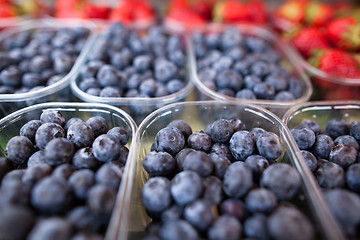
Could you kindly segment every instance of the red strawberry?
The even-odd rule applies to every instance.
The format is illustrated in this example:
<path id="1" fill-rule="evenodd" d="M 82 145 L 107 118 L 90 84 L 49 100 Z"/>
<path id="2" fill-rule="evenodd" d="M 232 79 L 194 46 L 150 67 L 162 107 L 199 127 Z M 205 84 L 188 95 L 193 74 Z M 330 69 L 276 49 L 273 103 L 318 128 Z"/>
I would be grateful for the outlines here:
<path id="1" fill-rule="evenodd" d="M 319 28 L 313 27 L 309 27 L 305 28 L 297 28 L 292 31 L 291 36 L 291 41 L 296 49 L 300 52 L 302 56 L 306 57 L 306 58 L 310 56 L 312 50 L 317 49 L 324 49 L 329 47 L 329 45 L 326 40 L 324 33 Z"/>
<path id="2" fill-rule="evenodd" d="M 214 6 L 213 11 L 213 17 L 215 22 L 223 22 L 227 23 L 236 22 L 248 22 L 251 20 L 250 13 L 246 5 L 246 4 L 243 3 L 236 0 L 230 0 L 226 1 L 220 1 Z"/>
<path id="3" fill-rule="evenodd" d="M 297 25 L 299 25 L 303 23 L 307 1 L 298 1 L 292 0 L 294 1 L 287 1 L 284 3 L 274 12 L 272 20 L 275 28 L 281 31 L 287 31 Z"/>
<path id="4" fill-rule="evenodd" d="M 332 19 L 334 15 L 334 10 L 331 5 L 315 1 L 313 1 L 306 5 L 304 20 L 307 25 L 316 26 L 322 26 Z"/>
<path id="5" fill-rule="evenodd" d="M 188 8 L 176 8 L 172 7 L 166 17 L 165 21 L 174 21 L 179 24 L 186 29 L 191 30 L 203 25 L 206 23 L 206 20 L 202 17 Z"/>
<path id="6" fill-rule="evenodd" d="M 200 16 L 207 20 L 211 20 L 212 16 L 212 9 L 213 5 L 210 1 L 206 0 L 197 0 L 191 4 L 191 10 Z"/>
<path id="7" fill-rule="evenodd" d="M 60 18 L 86 18 L 85 14 L 83 10 L 84 4 L 84 0 L 57 0 L 55 4 L 55 17 Z"/>
<path id="8" fill-rule="evenodd" d="M 84 5 L 84 10 L 87 17 L 90 18 L 107 19 L 109 15 L 110 11 L 110 8 L 106 5 L 95 4 L 90 2 L 86 2 Z"/>
<path id="9" fill-rule="evenodd" d="M 267 20 L 267 17 L 266 8 L 264 4 L 264 2 L 257 0 L 253 0 L 247 3 L 247 8 L 249 12 L 251 21 L 252 23 L 261 24 L 266 24 Z"/>
<path id="10" fill-rule="evenodd" d="M 16 15 L 14 10 L 11 5 L 11 3 L 4 2 L 0 2 L 0 17 L 3 18 L 14 17 Z"/>
<path id="11" fill-rule="evenodd" d="M 350 78 L 360 78 L 360 71 L 357 65 L 356 59 L 349 54 L 341 50 L 335 49 L 323 49 L 325 50 L 320 50 L 316 52 L 313 58 L 309 59 L 309 63 L 316 67 L 320 70 L 331 75 L 339 77 Z"/>
<path id="12" fill-rule="evenodd" d="M 355 18 L 349 17 L 345 17 L 343 18 L 339 18 L 332 21 L 326 26 L 326 31 L 328 39 L 337 47 L 344 50 L 355 51 L 360 50 L 360 24 L 356 22 Z"/>
<path id="13" fill-rule="evenodd" d="M 114 9 L 113 10 L 110 15 L 110 19 L 115 21 L 119 21 L 126 24 L 129 24 L 133 22 L 146 21 L 151 21 L 153 18 L 153 12 L 150 6 L 147 2 L 140 0 L 122 0 L 124 1 L 119 2 L 118 6 Z"/>

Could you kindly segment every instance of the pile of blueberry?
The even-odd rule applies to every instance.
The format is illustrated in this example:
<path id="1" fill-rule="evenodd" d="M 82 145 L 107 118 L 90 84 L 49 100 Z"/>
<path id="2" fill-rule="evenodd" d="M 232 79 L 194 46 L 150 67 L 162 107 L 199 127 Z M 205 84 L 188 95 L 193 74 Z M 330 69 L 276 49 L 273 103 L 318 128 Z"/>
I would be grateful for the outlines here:
<path id="1" fill-rule="evenodd" d="M 312 239 L 314 235 L 314 227 L 307 217 L 289 201 L 297 199 L 301 185 L 300 176 L 294 168 L 284 163 L 276 163 L 283 151 L 283 147 L 279 138 L 275 133 L 267 131 L 261 128 L 254 128 L 249 131 L 245 130 L 245 124 L 240 119 L 219 119 L 206 127 L 205 131 L 192 131 L 191 127 L 184 120 L 175 120 L 159 131 L 149 153 L 143 158 L 143 166 L 150 177 L 143 187 L 141 194 L 142 202 L 148 214 L 153 220 L 147 227 L 144 239 L 242 239 L 242 237 L 252 239 Z"/>
<path id="2" fill-rule="evenodd" d="M 109 130 L 106 120 L 100 116 L 94 116 L 85 121 L 79 118 L 70 118 L 67 122 L 59 111 L 51 110 L 44 110 L 39 119 L 29 121 L 21 127 L 19 136 L 12 137 L 8 142 L 5 149 L 6 157 L 0 157 L 0 239 L 27 239 L 31 240 L 48 239 L 102 239 L 109 222 L 129 151 L 126 145 L 130 136 L 122 127 L 115 127 Z"/>
<path id="3" fill-rule="evenodd" d="M 229 27 L 222 33 L 213 32 L 208 34 L 198 33 L 193 35 L 194 50 L 197 61 L 197 66 L 198 76 L 201 82 L 208 88 L 221 94 L 231 97 L 243 99 L 260 99 L 282 101 L 289 101 L 302 97 L 305 91 L 304 83 L 299 79 L 293 77 L 286 69 L 281 66 L 281 55 L 270 43 L 263 39 L 252 36 L 245 36 L 236 27 Z"/>
<path id="4" fill-rule="evenodd" d="M 178 36 L 174 35 L 168 35 L 162 27 L 156 26 L 144 31 L 130 30 L 118 22 L 112 24 L 101 36 L 90 53 L 87 64 L 81 69 L 80 76 L 81 79 L 78 85 L 81 90 L 91 95 L 103 97 L 122 97 L 145 98 L 160 97 L 175 93 L 184 88 L 186 84 L 184 67 L 186 59 L 183 44 Z"/>
<path id="5" fill-rule="evenodd" d="M 324 190 L 325 196 L 331 210 L 347 234 L 351 237 L 360 238 L 359 228 L 360 220 L 360 158 L 359 152 L 360 132 L 360 122 L 354 122 L 350 124 L 343 120 L 333 119 L 328 121 L 324 130 L 322 130 L 317 122 L 313 120 L 304 120 L 300 125 L 295 128 L 291 129 L 292 134 L 308 166 L 315 176 L 321 188 Z"/>
<path id="6" fill-rule="evenodd" d="M 39 90 L 60 80 L 70 71 L 86 40 L 89 34 L 89 30 L 82 27 L 75 27 L 73 28 L 62 28 L 57 30 L 53 29 L 42 28 L 32 31 L 25 31 L 19 32 L 5 39 L 2 43 L 3 52 L 0 52 L 0 94 L 19 94 Z"/>

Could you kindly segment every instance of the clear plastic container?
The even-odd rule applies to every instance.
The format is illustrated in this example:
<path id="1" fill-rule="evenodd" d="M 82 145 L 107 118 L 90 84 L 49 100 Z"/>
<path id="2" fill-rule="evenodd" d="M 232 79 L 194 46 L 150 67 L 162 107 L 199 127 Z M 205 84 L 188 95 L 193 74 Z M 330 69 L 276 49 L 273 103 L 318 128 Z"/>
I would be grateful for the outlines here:
<path id="1" fill-rule="evenodd" d="M 314 92 L 312 100 L 358 100 L 360 99 L 360 78 L 347 78 L 335 76 L 327 73 L 315 67 L 308 63 L 300 53 L 295 49 L 292 52 L 297 62 L 302 66 L 311 79 L 314 88 Z"/>
<path id="2" fill-rule="evenodd" d="M 186 76 L 185 83 L 186 81 L 186 86 L 181 90 L 175 93 L 161 97 L 146 98 L 130 97 L 103 97 L 91 95 L 81 90 L 78 85 L 81 79 L 79 71 L 75 76 L 75 80 L 71 82 L 71 88 L 74 95 L 82 101 L 87 102 L 94 102 L 105 103 L 116 106 L 121 108 L 130 114 L 134 118 L 137 123 L 140 123 L 148 114 L 157 109 L 171 103 L 182 101 L 184 101 L 193 88 L 193 86 L 188 75 L 188 70 L 190 67 L 188 59 L 185 64 Z M 184 44 L 186 36 L 174 30 L 168 28 L 164 28 L 166 33 L 170 35 L 178 35 Z M 143 26 L 135 25 L 130 28 L 143 34 L 149 29 L 149 26 L 145 27 Z M 187 59 L 189 58 L 189 50 L 185 43 L 184 48 Z M 80 67 L 84 66 L 87 62 L 85 60 Z M 102 25 L 101 28 L 105 28 L 110 25 Z M 98 39 L 94 44 L 99 40 Z"/>
<path id="3" fill-rule="evenodd" d="M 198 31 L 202 33 L 216 32 L 220 33 L 230 26 L 235 26 L 245 35 L 257 37 L 270 43 L 280 54 L 282 58 L 280 65 L 286 69 L 294 77 L 299 79 L 303 84 L 303 91 L 301 97 L 291 101 L 285 101 L 263 100 L 258 99 L 254 100 L 246 99 L 240 99 L 224 95 L 212 90 L 204 85 L 199 78 L 197 70 L 196 58 L 194 52 L 193 45 L 191 41 L 189 43 L 191 53 L 190 60 L 191 68 L 190 68 L 192 80 L 199 91 L 199 99 L 204 100 L 208 99 L 221 100 L 229 100 L 244 103 L 255 104 L 270 110 L 280 117 L 292 106 L 296 104 L 308 101 L 312 94 L 313 90 L 311 82 L 297 61 L 294 57 L 293 51 L 277 34 L 266 28 L 254 25 L 244 24 L 228 25 L 212 24 L 205 27 Z"/>
<path id="4" fill-rule="evenodd" d="M 134 150 L 137 143 L 135 136 L 137 129 L 137 127 L 133 119 L 125 112 L 113 106 L 102 104 L 77 103 L 52 102 L 50 103 L 42 103 L 19 110 L 11 114 L 0 120 L 0 155 L 5 156 L 4 150 L 9 139 L 19 134 L 20 129 L 28 120 L 39 119 L 41 113 L 45 110 L 49 109 L 61 111 L 67 121 L 70 117 L 78 117 L 85 120 L 94 116 L 100 116 L 106 119 L 110 129 L 115 126 L 124 128 L 129 134 L 129 140 L 127 146 L 129 150 L 128 160 L 125 167 L 125 173 L 129 171 L 129 167 L 132 166 L 131 161 L 135 160 L 136 156 Z M 123 187 L 127 184 L 128 180 L 127 178 L 123 177 L 117 195 L 116 201 L 112 215 L 111 220 L 106 232 L 106 239 L 116 239 L 119 221 L 120 210 L 119 206 L 123 204 L 122 199 L 124 194 Z"/>
<path id="5" fill-rule="evenodd" d="M 196 102 L 175 103 L 162 108 L 152 113 L 140 124 L 137 136 L 137 153 L 136 160 L 130 161 L 131 165 L 126 177 L 128 180 L 126 188 L 126 194 L 123 201 L 126 205 L 122 206 L 121 213 L 122 213 L 119 231 L 119 239 L 140 239 L 144 234 L 145 227 L 151 220 L 147 215 L 141 201 L 141 191 L 142 187 L 148 178 L 148 176 L 142 165 L 142 161 L 145 155 L 150 152 L 151 145 L 154 141 L 156 135 L 159 130 L 167 126 L 171 121 L 180 119 L 186 121 L 191 127 L 193 131 L 204 130 L 207 124 L 211 123 L 220 118 L 239 118 L 246 124 L 247 130 L 256 127 L 261 127 L 276 134 L 281 138 L 283 146 L 283 153 L 279 160 L 290 164 L 296 168 L 300 174 L 302 179 L 302 192 L 301 197 L 297 199 L 295 204 L 312 220 L 317 231 L 317 238 L 332 239 L 343 239 L 342 235 L 335 224 L 333 223 L 329 213 L 323 207 L 323 200 L 319 198 L 319 190 L 315 186 L 314 179 L 310 171 L 306 168 L 306 164 L 303 160 L 298 158 L 296 152 L 296 145 L 288 129 L 280 119 L 270 112 L 254 105 L 249 105 L 219 101 L 198 101 Z"/>
<path id="6" fill-rule="evenodd" d="M 320 101 L 318 102 L 312 102 L 301 104 L 292 108 L 285 114 L 283 119 L 285 123 L 290 129 L 299 126 L 301 122 L 308 119 L 311 120 L 315 120 L 319 124 L 321 129 L 325 129 L 327 122 L 332 119 L 336 119 L 343 120 L 350 124 L 355 121 L 360 121 L 360 101 Z M 300 151 L 297 156 L 302 157 Z M 321 188 L 316 182 L 317 188 Z"/>
<path id="7" fill-rule="evenodd" d="M 10 113 L 22 108 L 38 103 L 53 101 L 72 101 L 73 97 L 70 90 L 70 80 L 77 71 L 80 64 L 83 60 L 92 43 L 94 40 L 96 33 L 95 31 L 96 25 L 91 22 L 79 19 L 64 20 L 46 19 L 39 20 L 31 20 L 23 22 L 19 22 L 19 24 L 13 25 L 0 33 L 0 45 L 1 51 L 4 40 L 16 33 L 24 31 L 30 31 L 40 29 L 59 29 L 65 27 L 71 28 L 72 27 L 83 27 L 89 30 L 89 34 L 85 43 L 70 72 L 57 82 L 40 90 L 36 91 L 18 94 L 0 94 L 0 117 L 4 117 Z"/>

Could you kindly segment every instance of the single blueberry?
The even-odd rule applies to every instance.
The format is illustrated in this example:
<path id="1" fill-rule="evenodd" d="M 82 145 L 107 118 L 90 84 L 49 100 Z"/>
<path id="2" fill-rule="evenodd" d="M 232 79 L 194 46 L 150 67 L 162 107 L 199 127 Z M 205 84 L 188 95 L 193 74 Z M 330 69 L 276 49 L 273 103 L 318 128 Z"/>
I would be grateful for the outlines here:
<path id="1" fill-rule="evenodd" d="M 311 152 L 319 159 L 328 159 L 330 153 L 334 147 L 334 142 L 331 137 L 325 134 L 318 134 L 320 135 L 316 136 L 316 140 L 315 143 L 311 149 Z"/>
<path id="2" fill-rule="evenodd" d="M 301 150 L 301 153 L 307 165 L 312 172 L 315 172 L 317 169 L 317 160 L 315 156 L 310 152 L 305 150 Z"/>
<path id="3" fill-rule="evenodd" d="M 250 156 L 246 158 L 245 163 L 251 168 L 253 175 L 256 179 L 259 179 L 264 171 L 269 165 L 269 164 L 268 160 L 260 155 L 250 155 Z"/>
<path id="4" fill-rule="evenodd" d="M 231 164 L 230 160 L 224 155 L 223 155 L 216 153 L 212 153 L 208 155 L 211 159 L 214 166 L 214 175 L 221 179 L 223 178 L 225 173 L 227 169 Z"/>
<path id="5" fill-rule="evenodd" d="M 52 166 L 56 166 L 61 165 L 61 164 L 70 162 L 74 154 L 74 147 L 73 143 L 68 140 L 64 138 L 55 138 L 50 141 L 49 141 L 45 147 L 44 152 L 45 162 Z"/>
<path id="6" fill-rule="evenodd" d="M 10 66 L 1 71 L 0 76 L 0 82 L 4 85 L 12 87 L 19 87 L 21 84 L 22 80 L 22 71 L 17 67 L 13 65 L 11 66 Z"/>
<path id="7" fill-rule="evenodd" d="M 329 159 L 330 161 L 339 165 L 345 169 L 346 168 L 357 160 L 358 153 L 356 149 L 353 147 L 349 145 L 347 145 L 337 144 L 332 150 L 329 155 Z"/>
<path id="8" fill-rule="evenodd" d="M 349 167 L 346 172 L 346 182 L 349 189 L 356 192 L 360 192 L 360 163 L 356 163 L 350 166 Z"/>
<path id="9" fill-rule="evenodd" d="M 46 81 L 42 78 L 40 74 L 36 73 L 25 73 L 22 77 L 22 85 L 29 88 L 38 87 L 36 86 L 44 85 Z"/>
<path id="10" fill-rule="evenodd" d="M 267 225 L 267 218 L 265 215 L 261 214 L 255 214 L 245 220 L 244 225 L 244 232 L 246 237 L 251 238 L 264 240 L 270 238 L 269 233 L 269 231 Z"/>
<path id="11" fill-rule="evenodd" d="M 183 164 L 183 170 L 186 171 L 190 170 L 193 171 L 197 172 L 201 177 L 206 177 L 212 174 L 214 167 L 212 160 L 205 152 L 201 151 L 191 151 L 185 158 Z"/>
<path id="12" fill-rule="evenodd" d="M 54 59 L 53 66 L 55 72 L 58 74 L 65 74 L 69 72 L 72 68 L 73 64 L 74 66 L 74 61 L 73 57 L 70 56 L 66 54 L 63 54 Z"/>
<path id="13" fill-rule="evenodd" d="M 108 65 L 104 64 L 99 70 L 97 73 L 96 77 L 98 81 L 98 82 L 102 87 L 113 86 L 117 86 L 120 82 L 121 80 L 119 76 L 118 72 L 115 68 L 110 65 Z"/>
<path id="14" fill-rule="evenodd" d="M 224 71 L 227 70 L 231 69 L 231 67 L 233 63 L 233 59 L 227 56 L 221 56 L 221 57 L 211 64 L 211 68 L 214 70 L 219 73 Z"/>
<path id="15" fill-rule="evenodd" d="M 38 164 L 27 168 L 23 176 L 22 177 L 22 182 L 27 185 L 28 183 L 31 187 L 32 186 L 38 182 L 38 181 L 47 176 L 50 175 L 53 169 L 48 164 L 42 163 L 43 164 Z"/>
<path id="16" fill-rule="evenodd" d="M 150 78 L 151 79 L 147 79 L 141 82 L 139 86 L 139 90 L 140 94 L 146 95 L 150 97 L 153 97 L 155 95 L 157 88 L 157 83 L 154 79 Z"/>
<path id="17" fill-rule="evenodd" d="M 232 136 L 234 132 L 233 124 L 228 120 L 226 119 L 219 119 L 212 123 L 211 128 L 211 135 L 210 135 L 212 140 L 217 143 L 225 143 L 229 141 Z"/>
<path id="18" fill-rule="evenodd" d="M 155 77 L 157 81 L 165 83 L 166 82 L 175 77 L 177 70 L 177 68 L 175 64 L 165 59 L 157 59 L 154 64 Z"/>
<path id="19" fill-rule="evenodd" d="M 319 124 L 314 120 L 309 119 L 304 121 L 298 126 L 301 128 L 306 128 L 306 127 L 311 129 L 316 135 L 321 132 L 319 131 L 321 130 Z"/>
<path id="20" fill-rule="evenodd" d="M 33 143 L 35 143 L 35 135 L 37 130 L 41 125 L 41 124 L 40 120 L 30 120 L 30 121 L 23 125 L 20 129 L 20 136 L 24 136 L 28 138 Z"/>
<path id="21" fill-rule="evenodd" d="M 220 179 L 214 176 L 210 176 L 204 179 L 204 188 L 203 199 L 208 201 L 213 204 L 218 205 L 222 200 L 224 196 L 222 188 L 222 183 Z"/>
<path id="22" fill-rule="evenodd" d="M 199 131 L 196 131 L 190 135 L 187 140 L 187 143 L 190 148 L 201 151 L 208 152 L 212 146 L 212 144 L 211 137 L 207 134 L 202 131 L 198 132 Z"/>
<path id="23" fill-rule="evenodd" d="M 153 213 L 161 213 L 171 205 L 171 200 L 172 202 L 170 191 L 170 181 L 167 179 L 163 177 L 153 177 L 155 178 L 150 178 L 144 185 L 141 192 L 141 196 L 142 202 L 146 210 Z"/>
<path id="24" fill-rule="evenodd" d="M 42 124 L 45 123 L 49 122 L 52 123 L 56 123 L 63 127 L 65 124 L 65 119 L 62 113 L 56 110 L 44 110 L 40 116 L 40 120 Z"/>
<path id="25" fill-rule="evenodd" d="M 203 189 L 203 184 L 201 178 L 196 172 L 190 171 L 184 171 L 179 173 L 172 179 L 171 186 L 171 195 L 172 197 L 178 205 L 183 206 L 190 203 L 194 201 L 199 197 L 201 196 Z"/>
<path id="26" fill-rule="evenodd" d="M 248 214 L 245 205 L 242 201 L 238 199 L 228 198 L 220 204 L 219 208 L 221 216 L 222 215 L 227 215 L 232 216 L 236 218 L 240 221 L 244 221 Z"/>
<path id="27" fill-rule="evenodd" d="M 230 27 L 223 32 L 221 36 L 221 40 L 220 44 L 222 49 L 224 50 L 228 49 L 232 47 L 240 46 L 243 42 L 243 37 L 238 29 L 234 27 Z"/>
<path id="28" fill-rule="evenodd" d="M 174 221 L 181 219 L 183 212 L 183 208 L 175 204 L 172 205 L 172 206 L 162 212 L 161 217 L 161 221 L 165 223 L 167 222 Z"/>
<path id="29" fill-rule="evenodd" d="M 90 125 L 94 132 L 94 136 L 95 138 L 102 134 L 106 134 L 109 129 L 107 122 L 103 117 L 99 116 L 95 116 L 90 118 L 85 122 Z"/>
<path id="30" fill-rule="evenodd" d="M 115 127 L 111 129 L 106 133 L 109 135 L 111 135 L 118 139 L 120 144 L 122 145 L 126 145 L 128 142 L 129 138 L 129 134 L 124 128 L 120 127 Z"/>
<path id="31" fill-rule="evenodd" d="M 233 160 L 233 157 L 230 150 L 228 145 L 223 143 L 215 143 L 214 145 L 213 143 L 211 150 L 210 149 L 210 154 L 214 153 L 217 154 L 225 156 L 229 161 Z"/>
<path id="32" fill-rule="evenodd" d="M 143 162 L 143 166 L 144 168 L 148 173 L 151 177 L 156 176 L 167 176 L 175 171 L 176 167 L 176 161 L 174 157 L 173 156 L 166 152 L 150 152 L 144 157 Z"/>
<path id="33" fill-rule="evenodd" d="M 249 166 L 243 162 L 235 162 L 230 165 L 227 169 L 224 176 L 223 181 L 223 189 L 226 194 L 230 197 L 235 198 L 239 198 L 245 196 L 248 191 L 249 191 L 253 184 L 253 176 L 251 170 Z"/>
<path id="34" fill-rule="evenodd" d="M 219 73 L 215 80 L 216 85 L 220 88 L 228 88 L 233 90 L 236 91 L 240 90 L 242 86 L 242 78 L 239 74 L 232 70 L 225 70 L 220 72 Z"/>
<path id="35" fill-rule="evenodd" d="M 242 226 L 240 222 L 235 218 L 230 216 L 225 215 L 223 216 L 222 216 L 214 222 L 214 223 L 210 228 L 208 232 L 208 237 L 210 240 L 225 239 L 233 240 L 241 238 Z"/>
<path id="36" fill-rule="evenodd" d="M 88 190 L 87 199 L 86 198 L 87 205 L 91 211 L 101 218 L 105 219 L 107 223 L 111 215 L 115 202 L 116 195 L 114 191 L 109 187 L 105 185 L 97 184 L 96 184 Z"/>
<path id="37" fill-rule="evenodd" d="M 190 135 L 192 134 L 192 130 L 189 124 L 183 120 L 175 120 L 171 122 L 166 126 L 169 127 L 174 127 L 179 129 L 185 138 L 187 140 Z"/>
<path id="38" fill-rule="evenodd" d="M 40 149 L 44 149 L 48 142 L 55 138 L 62 138 L 65 136 L 65 132 L 63 128 L 58 124 L 54 123 L 44 123 L 38 128 L 36 132 L 35 137 L 36 146 L 40 148 Z"/>
<path id="39" fill-rule="evenodd" d="M 165 223 L 161 229 L 160 232 L 161 239 L 166 240 L 185 240 L 183 239 L 192 240 L 198 240 L 199 238 L 198 234 L 194 227 L 186 221 L 179 219 L 180 220 L 165 222 Z"/>
<path id="40" fill-rule="evenodd" d="M 157 146 L 157 150 L 160 151 L 165 151 L 169 153 L 174 156 L 184 147 L 185 143 L 185 139 L 183 135 L 179 129 L 174 127 L 167 127 L 162 129 L 156 134 L 155 141 Z"/>
<path id="41" fill-rule="evenodd" d="M 269 74 L 264 80 L 264 82 L 268 83 L 270 85 L 274 88 L 276 92 L 285 91 L 288 87 L 288 82 L 286 78 L 280 75 Z M 291 94 L 290 91 L 289 93 Z"/>
<path id="42" fill-rule="evenodd" d="M 356 151 L 359 151 L 359 145 L 356 139 L 350 135 L 343 135 L 338 137 L 334 140 L 334 144 L 337 145 L 339 144 L 352 146 Z"/>
<path id="43" fill-rule="evenodd" d="M 345 185 L 345 173 L 343 169 L 338 165 L 325 160 L 321 160 L 318 164 L 318 169 L 316 172 L 316 177 L 320 187 L 327 189 L 342 187 Z"/>
<path id="44" fill-rule="evenodd" d="M 73 173 L 70 177 L 68 181 L 70 188 L 71 186 L 72 191 L 77 198 L 82 200 L 86 198 L 88 190 L 94 185 L 95 181 L 95 175 L 92 170 L 86 169 L 82 169 Z"/>
<path id="45" fill-rule="evenodd" d="M 349 125 L 343 120 L 333 119 L 329 121 L 328 122 L 326 125 L 326 131 L 330 137 L 334 139 L 340 136 L 349 134 Z"/>
<path id="46" fill-rule="evenodd" d="M 183 163 L 187 155 L 191 152 L 195 151 L 194 149 L 190 148 L 185 148 L 180 151 L 180 152 L 176 154 L 175 159 L 176 159 L 177 171 L 182 171 L 183 169 Z"/>
<path id="47" fill-rule="evenodd" d="M 7 143 L 5 149 L 5 153 L 8 159 L 14 163 L 20 165 L 25 164 L 28 160 L 29 157 L 33 154 L 34 150 L 34 146 L 32 142 L 26 137 L 22 136 L 15 136 L 10 139 Z"/>
<path id="48" fill-rule="evenodd" d="M 86 169 L 95 169 L 98 167 L 99 163 L 96 159 L 92 152 L 92 148 L 88 147 L 84 147 L 86 148 L 82 148 L 76 151 L 72 159 L 72 163 L 77 169 L 81 169 L 85 168 Z"/>
<path id="49" fill-rule="evenodd" d="M 120 153 L 120 146 L 121 146 L 116 138 L 110 135 L 105 134 L 101 134 L 103 135 L 98 136 L 93 143 L 92 146 L 93 155 L 94 155 L 96 159 L 102 162 L 109 162 L 114 160 L 117 159 Z"/>
<path id="50" fill-rule="evenodd" d="M 243 89 L 239 91 L 235 94 L 235 98 L 244 99 L 256 99 L 256 96 L 255 95 L 251 90 L 247 89 Z"/>
<path id="51" fill-rule="evenodd" d="M 275 90 L 272 86 L 267 83 L 262 82 L 254 85 L 253 90 L 254 93 L 257 98 L 260 99 L 272 100 L 274 98 L 275 94 Z"/>
<path id="52" fill-rule="evenodd" d="M 277 204 L 277 200 L 276 197 L 273 192 L 264 188 L 258 188 L 251 190 L 248 194 L 245 199 L 246 206 L 248 210 L 249 211 L 254 214 L 255 213 L 262 213 L 267 214 L 272 212 L 275 208 Z"/>
<path id="53" fill-rule="evenodd" d="M 192 203 L 191 203 L 185 207 L 184 212 L 184 218 L 192 225 L 197 229 L 200 231 L 205 231 L 209 229 L 209 228 L 215 220 L 215 215 L 212 210 L 212 209 L 214 205 L 209 202 L 205 200 L 198 200 Z"/>
<path id="54" fill-rule="evenodd" d="M 311 147 L 312 147 L 315 142 L 315 134 L 311 129 L 307 128 L 294 128 L 290 130 L 298 146 L 301 150 L 305 150 L 310 148 Z"/>
<path id="55" fill-rule="evenodd" d="M 181 91 L 184 87 L 185 89 L 185 84 L 182 80 L 178 79 L 172 79 L 167 82 L 165 86 L 168 93 L 171 94 Z"/>
<path id="56" fill-rule="evenodd" d="M 261 156 L 265 157 L 266 159 L 270 161 L 274 161 L 281 156 L 282 152 L 282 145 L 278 136 L 274 133 L 270 132 L 266 132 L 266 133 L 261 134 L 256 142 L 256 145 L 259 152 Z"/>
<path id="57" fill-rule="evenodd" d="M 112 86 L 108 86 L 106 87 L 105 87 L 101 90 L 99 95 L 100 97 L 109 98 L 118 98 L 122 96 L 122 92 L 120 88 Z"/>
<path id="58" fill-rule="evenodd" d="M 68 213 L 66 218 L 67 220 L 76 231 L 80 231 L 89 232 L 98 231 L 101 223 L 94 213 L 92 213 L 88 207 L 84 206 L 78 206 L 73 209 Z M 72 239 L 75 238 L 74 236 Z"/>
<path id="59" fill-rule="evenodd" d="M 255 150 L 255 143 L 251 136 L 251 135 L 248 131 L 242 130 L 244 131 L 239 131 L 234 133 L 231 138 L 229 142 L 229 148 L 232 154 L 236 160 L 239 160 L 244 161 L 248 156 L 252 155 Z"/>
<path id="60" fill-rule="evenodd" d="M 291 101 L 295 100 L 295 97 L 292 95 L 293 94 L 287 91 L 281 91 L 275 95 L 274 100 L 277 101 Z"/>
<path id="61" fill-rule="evenodd" d="M 359 143 L 360 139 L 360 122 L 353 122 L 352 124 L 351 122 L 350 129 L 350 135 L 354 137 Z"/>

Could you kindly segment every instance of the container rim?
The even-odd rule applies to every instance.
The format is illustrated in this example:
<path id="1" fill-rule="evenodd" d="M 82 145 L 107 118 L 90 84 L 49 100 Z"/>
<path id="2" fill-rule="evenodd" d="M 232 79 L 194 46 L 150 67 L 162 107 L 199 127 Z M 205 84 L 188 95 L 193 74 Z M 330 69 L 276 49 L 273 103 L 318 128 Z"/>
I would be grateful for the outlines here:
<path id="1" fill-rule="evenodd" d="M 188 80 L 184 88 L 177 92 L 172 94 L 160 97 L 144 98 L 146 97 L 106 97 L 94 96 L 87 93 L 81 90 L 78 85 L 78 80 L 80 72 L 78 70 L 73 78 L 70 83 L 71 89 L 74 95 L 83 101 L 88 102 L 96 102 L 105 103 L 113 105 L 129 105 L 138 104 L 145 105 L 168 104 L 186 97 L 193 89 L 193 84 L 189 75 L 189 69 L 186 72 L 186 79 Z M 175 30 L 165 26 L 163 26 L 164 30 L 168 33 L 177 35 L 185 38 L 185 42 L 184 46 L 187 60 L 186 68 L 190 69 L 191 67 L 189 63 L 190 50 L 186 44 L 186 34 L 180 31 Z M 148 24 L 140 25 L 132 24 L 134 25 L 126 26 L 130 29 L 137 30 L 145 30 L 155 25 Z M 79 69 L 85 65 L 88 59 L 86 57 L 79 67 Z M 108 21 L 106 25 L 101 21 L 102 27 L 108 27 L 112 23 Z M 101 33 L 99 33 L 96 40 L 95 39 L 94 44 L 100 39 Z"/>
<path id="2" fill-rule="evenodd" d="M 25 31 L 33 29 L 46 28 L 54 28 L 56 29 L 64 27 L 68 27 L 72 28 L 77 27 L 84 27 L 89 30 L 89 34 L 82 48 L 80 54 L 76 58 L 75 62 L 71 69 L 62 79 L 55 83 L 36 91 L 17 94 L 0 94 L 0 101 L 15 102 L 40 98 L 54 93 L 68 86 L 73 75 L 77 72 L 80 65 L 86 55 L 86 53 L 90 50 L 91 44 L 94 40 L 96 35 L 96 26 L 93 22 L 85 20 L 79 19 L 58 19 L 48 18 L 50 19 L 29 20 L 21 22 L 17 24 L 12 25 L 8 28 L 4 29 L 0 34 L 0 42 L 13 34 L 18 32 Z"/>
<path id="3" fill-rule="evenodd" d="M 238 99 L 234 97 L 231 97 L 220 94 L 210 89 L 203 84 L 199 78 L 197 71 L 196 63 L 197 61 L 194 52 L 194 46 L 191 37 L 187 38 L 191 54 L 190 59 L 192 68 L 190 69 L 191 73 L 191 78 L 198 90 L 209 97 L 213 99 L 220 100 L 229 100 L 252 104 L 256 104 L 260 105 L 264 107 L 272 107 L 289 108 L 289 107 L 299 103 L 308 101 L 313 93 L 313 87 L 308 77 L 305 73 L 303 69 L 295 62 L 297 61 L 294 56 L 293 51 L 285 41 L 283 41 L 277 33 L 265 26 L 261 26 L 254 24 L 249 24 L 240 23 L 236 24 L 208 24 L 198 29 L 193 32 L 205 32 L 211 30 L 217 30 L 227 28 L 233 26 L 237 27 L 241 31 L 247 33 L 252 33 L 256 35 L 254 36 L 260 35 L 260 38 L 265 38 L 271 42 L 282 46 L 282 50 L 281 50 L 283 57 L 290 63 L 297 75 L 299 75 L 300 79 L 305 85 L 306 90 L 301 97 L 291 101 L 286 101 L 264 100 L 257 99 L 253 100 L 249 99 Z"/>

